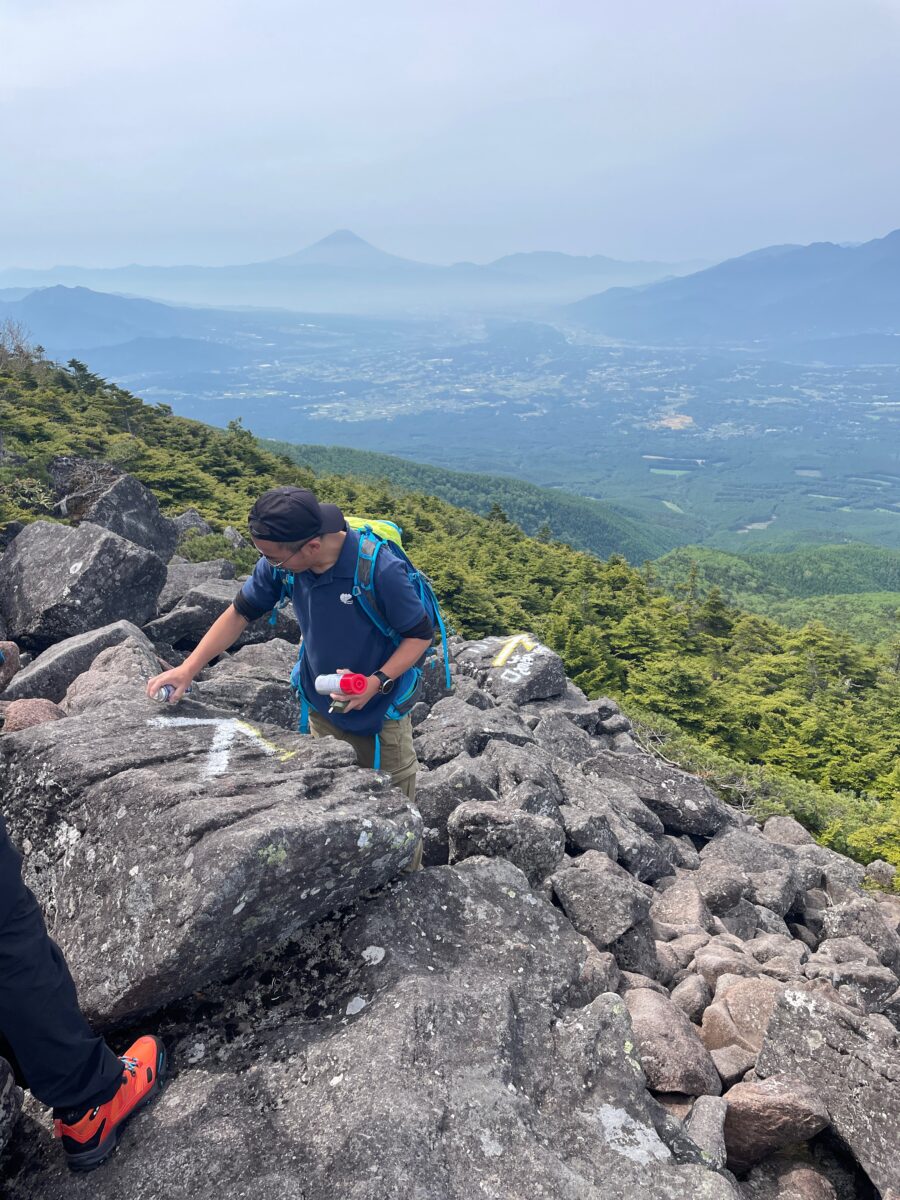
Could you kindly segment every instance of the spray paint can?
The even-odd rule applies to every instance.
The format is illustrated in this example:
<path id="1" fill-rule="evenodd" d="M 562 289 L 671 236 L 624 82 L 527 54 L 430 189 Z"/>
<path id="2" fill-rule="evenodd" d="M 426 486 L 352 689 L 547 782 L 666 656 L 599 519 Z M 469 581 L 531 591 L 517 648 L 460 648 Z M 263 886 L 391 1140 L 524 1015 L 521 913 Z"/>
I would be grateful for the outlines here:
<path id="1" fill-rule="evenodd" d="M 338 692 L 348 695 L 359 695 L 365 692 L 368 682 L 366 676 L 356 673 L 335 674 L 317 675 L 314 686 L 317 693 L 323 695 L 328 695 Z"/>
<path id="2" fill-rule="evenodd" d="M 164 684 L 153 694 L 153 699 L 161 703 L 169 703 L 176 690 L 176 686 L 169 684 Z M 184 693 L 185 696 L 190 694 L 192 690 L 190 684 Z"/>

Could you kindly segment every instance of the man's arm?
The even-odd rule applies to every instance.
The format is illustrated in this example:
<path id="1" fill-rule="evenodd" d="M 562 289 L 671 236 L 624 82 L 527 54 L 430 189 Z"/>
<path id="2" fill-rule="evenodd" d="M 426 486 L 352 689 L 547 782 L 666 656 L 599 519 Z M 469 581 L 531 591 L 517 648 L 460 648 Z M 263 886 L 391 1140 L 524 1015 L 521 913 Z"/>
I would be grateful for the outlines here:
<path id="1" fill-rule="evenodd" d="M 169 703 L 178 702 L 194 678 L 209 662 L 229 648 L 237 639 L 249 624 L 248 619 L 241 615 L 232 603 L 212 625 L 194 650 L 181 665 L 160 674 L 149 681 L 146 689 L 147 695 L 152 697 L 163 685 L 170 684 L 176 688 Z"/>

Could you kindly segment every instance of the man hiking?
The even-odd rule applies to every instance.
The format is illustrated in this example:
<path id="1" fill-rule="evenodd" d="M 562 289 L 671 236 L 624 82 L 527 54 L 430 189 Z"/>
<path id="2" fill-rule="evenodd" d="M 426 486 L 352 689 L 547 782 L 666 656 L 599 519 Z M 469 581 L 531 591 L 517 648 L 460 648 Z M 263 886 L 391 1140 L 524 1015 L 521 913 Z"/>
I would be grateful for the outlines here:
<path id="1" fill-rule="evenodd" d="M 286 485 L 266 492 L 254 505 L 249 516 L 249 533 L 261 556 L 253 572 L 227 610 L 213 624 L 184 663 L 151 679 L 146 688 L 150 696 L 167 683 L 174 687 L 169 703 L 176 703 L 199 672 L 214 658 L 229 648 L 251 622 L 271 611 L 281 600 L 285 573 L 292 582 L 290 594 L 304 642 L 295 678 L 310 710 L 310 725 L 313 736 L 333 736 L 353 746 L 360 766 L 382 768 L 411 801 L 415 798 L 416 759 L 409 714 L 397 718 L 389 713 L 396 697 L 403 696 L 414 677 L 413 669 L 433 643 L 434 627 L 402 561 L 388 552 L 376 555 L 372 584 L 382 616 L 399 637 L 397 644 L 377 627 L 353 594 L 362 534 L 349 527 L 339 507 L 320 503 L 311 491 Z M 366 690 L 349 698 L 316 694 L 315 677 L 344 671 L 366 676 Z M 421 842 L 410 868 L 417 869 L 421 861 Z M 331 709 L 337 698 L 345 702 L 342 712 Z"/>

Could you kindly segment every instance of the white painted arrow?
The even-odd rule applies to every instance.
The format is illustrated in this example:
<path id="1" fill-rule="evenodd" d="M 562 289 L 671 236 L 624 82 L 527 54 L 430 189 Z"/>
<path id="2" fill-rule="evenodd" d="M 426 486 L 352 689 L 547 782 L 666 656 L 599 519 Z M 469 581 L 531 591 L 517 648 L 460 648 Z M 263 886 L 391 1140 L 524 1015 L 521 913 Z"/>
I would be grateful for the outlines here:
<path id="1" fill-rule="evenodd" d="M 147 725 L 159 727 L 213 726 L 214 731 L 205 766 L 204 776 L 210 778 L 224 774 L 228 768 L 232 743 L 238 734 L 243 734 L 258 744 L 263 753 L 276 757 L 281 761 L 286 761 L 295 755 L 297 751 L 285 751 L 267 739 L 260 731 L 250 724 L 237 718 L 199 718 L 158 716 L 147 721 Z"/>

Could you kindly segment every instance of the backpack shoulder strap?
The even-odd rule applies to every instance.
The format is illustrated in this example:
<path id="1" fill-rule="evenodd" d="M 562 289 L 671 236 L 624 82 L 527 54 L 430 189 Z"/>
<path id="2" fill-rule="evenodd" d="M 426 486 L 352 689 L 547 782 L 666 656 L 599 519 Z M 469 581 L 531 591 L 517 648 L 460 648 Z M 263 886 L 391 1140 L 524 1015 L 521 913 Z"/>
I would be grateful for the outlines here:
<path id="1" fill-rule="evenodd" d="M 354 577 L 353 594 L 366 614 L 379 631 L 397 645 L 402 640 L 397 631 L 392 628 L 377 602 L 374 583 L 377 558 L 385 542 L 368 527 L 360 532 L 358 554 Z"/>

